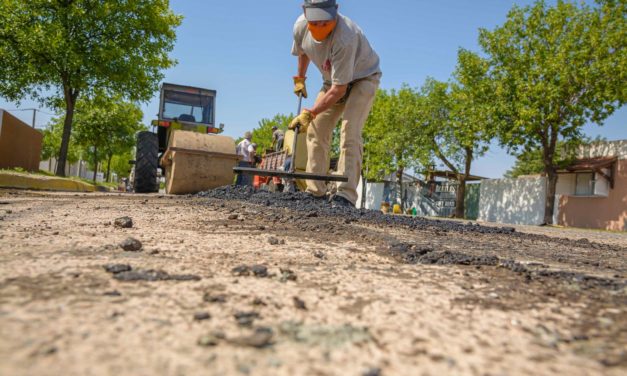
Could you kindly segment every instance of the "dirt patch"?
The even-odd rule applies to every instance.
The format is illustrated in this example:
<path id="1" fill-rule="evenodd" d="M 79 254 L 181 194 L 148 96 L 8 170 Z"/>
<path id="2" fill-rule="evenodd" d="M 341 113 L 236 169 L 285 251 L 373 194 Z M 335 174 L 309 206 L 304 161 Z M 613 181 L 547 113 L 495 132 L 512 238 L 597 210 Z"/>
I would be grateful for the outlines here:
<path id="1" fill-rule="evenodd" d="M 62 367 L 67 375 L 124 373 L 179 374 L 383 374 L 624 374 L 627 340 L 627 262 L 621 246 L 608 247 L 590 242 L 528 235 L 501 228 L 495 231 L 468 223 L 385 216 L 377 212 L 331 208 L 323 201 L 310 202 L 302 194 L 276 196 L 227 188 L 198 197 L 84 194 L 30 193 L 0 190 L 0 200 L 9 211 L 0 226 L 0 373 L 49 375 Z M 129 237 L 142 240 L 142 252 L 126 252 L 118 245 Z M 132 217 L 133 227 L 115 227 L 114 218 Z M 135 276 L 131 282 L 115 278 L 119 275 Z"/>

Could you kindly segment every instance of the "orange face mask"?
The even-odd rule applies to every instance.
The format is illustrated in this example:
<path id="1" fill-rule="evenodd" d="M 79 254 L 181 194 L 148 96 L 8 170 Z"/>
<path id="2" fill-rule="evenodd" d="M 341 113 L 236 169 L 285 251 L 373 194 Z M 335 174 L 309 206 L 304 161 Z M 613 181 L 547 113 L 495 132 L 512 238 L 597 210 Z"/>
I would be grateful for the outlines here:
<path id="1" fill-rule="evenodd" d="M 322 26 L 315 25 L 311 23 L 308 23 L 308 29 L 311 33 L 314 39 L 319 42 L 325 40 L 329 36 L 336 26 L 338 20 L 334 20 L 329 22 Z"/>

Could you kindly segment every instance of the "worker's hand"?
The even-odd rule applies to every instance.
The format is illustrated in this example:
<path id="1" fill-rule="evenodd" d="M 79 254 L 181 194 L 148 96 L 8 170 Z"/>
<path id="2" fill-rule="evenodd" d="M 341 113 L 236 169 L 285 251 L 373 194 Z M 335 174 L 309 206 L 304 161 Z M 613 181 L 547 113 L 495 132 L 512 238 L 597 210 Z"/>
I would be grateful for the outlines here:
<path id="1" fill-rule="evenodd" d="M 307 92 L 305 83 L 306 77 L 299 77 L 295 76 L 294 78 L 293 76 L 294 84 L 294 93 L 298 96 L 302 96 L 303 98 L 307 98 Z"/>
<path id="2" fill-rule="evenodd" d="M 295 129 L 297 125 L 300 125 L 299 132 L 300 133 L 306 132 L 309 125 L 311 124 L 315 117 L 313 113 L 308 110 L 303 110 L 301 114 L 292 120 L 288 127 L 290 129 Z"/>

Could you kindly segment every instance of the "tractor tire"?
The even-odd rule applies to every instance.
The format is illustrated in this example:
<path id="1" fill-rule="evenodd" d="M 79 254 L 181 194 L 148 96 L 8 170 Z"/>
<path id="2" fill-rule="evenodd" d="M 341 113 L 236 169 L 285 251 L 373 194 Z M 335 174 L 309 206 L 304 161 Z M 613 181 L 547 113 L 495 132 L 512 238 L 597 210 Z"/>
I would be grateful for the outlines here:
<path id="1" fill-rule="evenodd" d="M 159 191 L 158 177 L 158 138 L 157 134 L 148 131 L 138 132 L 137 139 L 136 155 L 135 164 L 134 189 L 136 193 L 151 193 Z"/>

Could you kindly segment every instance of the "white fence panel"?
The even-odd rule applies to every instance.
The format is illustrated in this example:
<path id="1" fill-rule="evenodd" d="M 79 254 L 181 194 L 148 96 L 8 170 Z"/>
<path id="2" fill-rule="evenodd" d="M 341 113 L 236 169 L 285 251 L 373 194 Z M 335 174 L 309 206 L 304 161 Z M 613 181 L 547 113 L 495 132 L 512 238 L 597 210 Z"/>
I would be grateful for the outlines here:
<path id="1" fill-rule="evenodd" d="M 480 189 L 479 216 L 479 221 L 496 222 L 510 224 L 533 225 L 541 225 L 544 221 L 544 209 L 545 203 L 546 181 L 544 177 L 525 177 L 516 179 L 505 179 L 483 180 Z"/>

